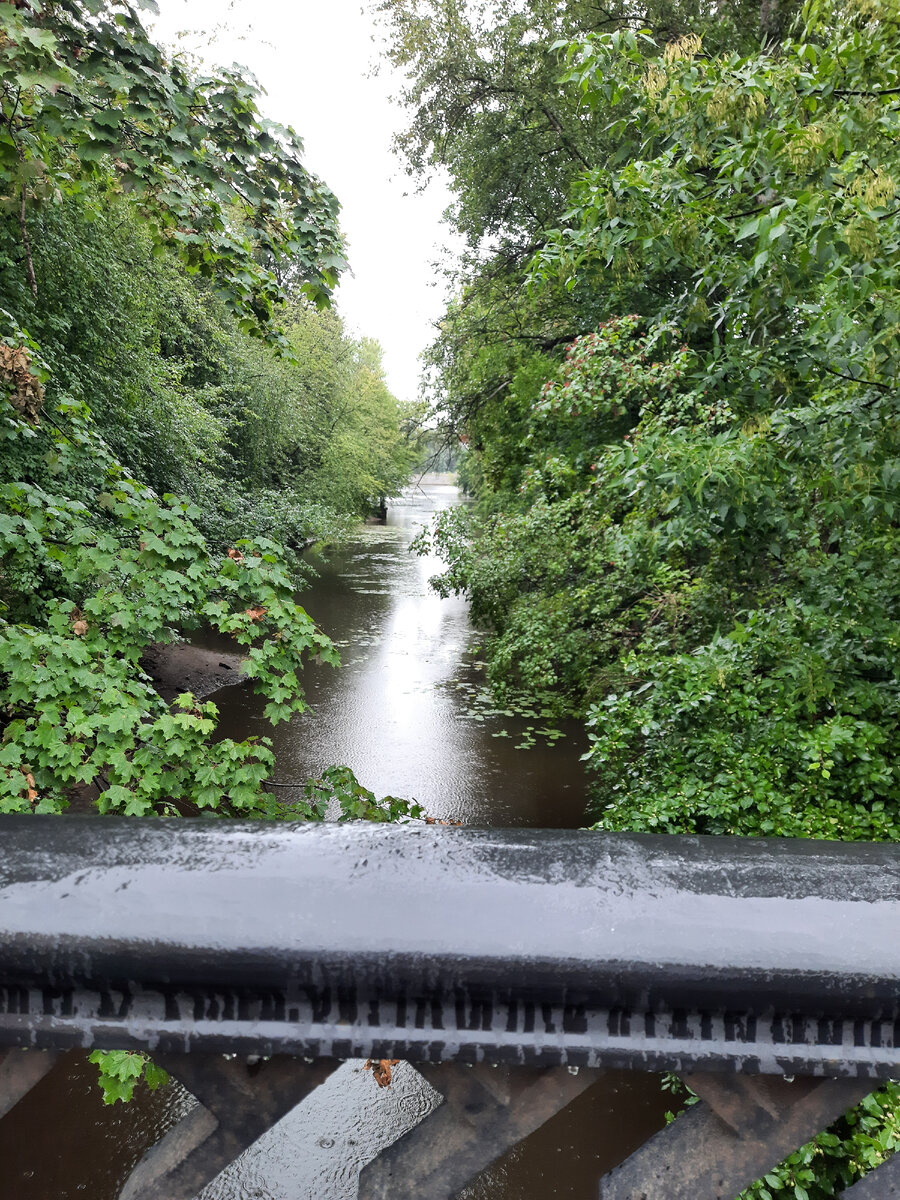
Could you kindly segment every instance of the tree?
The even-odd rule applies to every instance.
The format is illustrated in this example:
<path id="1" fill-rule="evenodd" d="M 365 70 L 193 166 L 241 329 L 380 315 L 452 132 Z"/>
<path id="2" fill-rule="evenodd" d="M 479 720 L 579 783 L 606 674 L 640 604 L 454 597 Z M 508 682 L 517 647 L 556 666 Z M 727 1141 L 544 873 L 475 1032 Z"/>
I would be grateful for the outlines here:
<path id="1" fill-rule="evenodd" d="M 512 0 L 384 0 L 377 6 L 387 34 L 387 53 L 406 80 L 400 98 L 410 110 L 410 125 L 397 144 L 411 174 L 422 177 L 434 168 L 446 172 L 455 197 L 446 216 L 467 247 L 451 277 L 456 295 L 427 358 L 429 390 L 437 413 L 459 433 L 465 431 L 479 450 L 492 444 L 477 428 L 482 412 L 489 428 L 505 420 L 521 392 L 512 388 L 513 375 L 531 354 L 549 354 L 557 361 L 568 341 L 593 329 L 612 312 L 643 311 L 632 297 L 609 303 L 614 282 L 579 272 L 551 287 L 547 278 L 539 291 L 528 290 L 529 262 L 565 218 L 573 189 L 586 170 L 628 162 L 640 147 L 640 131 L 615 120 L 627 113 L 627 103 L 590 110 L 576 88 L 563 86 L 561 56 L 565 45 L 603 31 L 619 40 L 629 32 L 650 28 L 662 43 L 702 31 L 710 48 L 754 48 L 762 34 L 771 40 L 783 37 L 797 6 L 793 2 L 757 5 L 734 0 L 711 9 L 692 1 L 604 7 L 582 0 L 563 5 L 535 0 L 523 5 Z M 671 285 L 666 277 L 658 283 L 663 292 Z"/>
<path id="2" fill-rule="evenodd" d="M 703 369 L 743 411 L 757 411 L 813 391 L 824 374 L 889 390 L 896 376 L 898 260 L 896 110 L 892 102 L 900 72 L 900 39 L 892 4 L 867 8 L 807 7 L 804 25 L 777 49 L 751 55 L 705 53 L 700 38 L 688 37 L 648 60 L 652 47 L 631 36 L 593 38 L 570 48 L 567 78 L 594 109 L 626 104 L 628 115 L 616 128 L 641 130 L 641 154 L 625 166 L 609 163 L 583 176 L 568 222 L 543 248 L 536 268 L 544 274 L 621 278 L 630 295 L 646 295 L 648 279 L 678 280 L 654 312 L 678 324 L 692 342 L 704 347 Z"/>
<path id="3" fill-rule="evenodd" d="M 49 0 L 20 5 L 3 0 L 0 8 L 0 184 L 20 223 L 25 275 L 32 293 L 38 294 L 29 223 L 30 208 L 78 192 L 92 175 L 113 171 L 117 187 L 136 196 L 159 246 L 172 245 L 191 267 L 213 278 L 246 331 L 268 330 L 277 304 L 285 298 L 277 268 L 289 261 L 306 294 L 323 303 L 344 264 L 336 222 L 338 202 L 299 162 L 302 146 L 296 134 L 260 118 L 254 83 L 235 71 L 195 79 L 177 59 L 170 62 L 148 36 L 138 16 L 138 7 L 155 8 L 153 0 Z"/>
<path id="4" fill-rule="evenodd" d="M 377 6 L 387 33 L 386 52 L 407 81 L 400 98 L 412 112 L 410 126 L 397 145 L 412 173 L 423 174 L 437 166 L 447 171 L 456 197 L 448 217 L 470 246 L 490 258 L 498 249 L 518 262 L 529 256 L 566 207 L 573 180 L 614 147 L 602 121 L 587 121 L 576 92 L 560 87 L 559 45 L 600 30 L 653 28 L 663 42 L 704 29 L 718 46 L 749 46 L 757 42 L 762 14 L 754 4 L 731 3 L 719 6 L 713 15 L 694 2 L 651 4 L 636 11 L 627 4 L 605 10 L 586 0 L 560 5 L 549 0 L 531 0 L 526 6 L 511 0 L 383 0 Z M 769 5 L 767 36 L 776 36 L 793 7 Z"/>
<path id="5" fill-rule="evenodd" d="M 464 591 L 495 633 L 488 654 L 492 682 L 586 717 L 595 821 L 601 828 L 876 840 L 900 838 L 900 631 L 897 379 L 898 281 L 898 12 L 894 0 L 806 5 L 796 29 L 752 52 L 724 48 L 693 30 L 664 46 L 639 30 L 620 29 L 579 39 L 567 49 L 564 76 L 593 122 L 605 121 L 626 155 L 607 153 L 574 183 L 570 207 L 535 256 L 526 308 L 567 288 L 579 316 L 600 321 L 574 340 L 540 387 L 522 369 L 506 378 L 507 429 L 483 396 L 468 420 L 483 441 L 480 510 L 443 518 L 433 538 L 449 564 L 439 587 Z M 898 1096 L 891 1086 L 750 1189 L 755 1197 L 832 1196 L 898 1146 Z M 486 346 L 448 350 L 452 370 L 473 381 Z"/>

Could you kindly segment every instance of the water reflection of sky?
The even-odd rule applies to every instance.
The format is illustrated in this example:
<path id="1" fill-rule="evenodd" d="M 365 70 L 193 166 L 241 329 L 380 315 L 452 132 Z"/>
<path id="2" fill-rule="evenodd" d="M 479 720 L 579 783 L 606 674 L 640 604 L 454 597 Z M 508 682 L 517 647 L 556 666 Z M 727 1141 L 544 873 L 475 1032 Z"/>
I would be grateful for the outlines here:
<path id="1" fill-rule="evenodd" d="M 359 1171 L 397 1138 L 411 1129 L 437 1106 L 440 1098 L 408 1063 L 397 1064 L 390 1089 L 378 1089 L 370 1072 L 363 1071 L 363 1061 L 355 1060 L 345 1064 L 201 1192 L 197 1200 L 357 1200 Z"/>
<path id="2" fill-rule="evenodd" d="M 235 737 L 246 736 L 248 724 L 274 737 L 280 780 L 301 780 L 335 763 L 348 764 L 364 784 L 378 793 L 417 798 L 433 816 L 484 825 L 576 826 L 583 822 L 584 784 L 579 758 L 583 746 L 575 735 L 553 747 L 539 745 L 525 753 L 513 748 L 518 738 L 493 736 L 508 727 L 517 732 L 524 723 L 497 718 L 469 719 L 467 693 L 455 685 L 480 682 L 470 653 L 480 637 L 469 623 L 467 603 L 459 597 L 440 598 L 428 582 L 443 566 L 438 558 L 413 554 L 408 544 L 438 509 L 460 502 L 456 488 L 431 487 L 408 494 L 390 507 L 387 525 L 365 527 L 350 544 L 315 565 L 320 575 L 300 601 L 339 646 L 343 664 L 339 671 L 310 665 L 304 680 L 311 709 L 272 731 L 261 718 L 261 706 L 245 688 L 216 695 L 226 732 Z"/>

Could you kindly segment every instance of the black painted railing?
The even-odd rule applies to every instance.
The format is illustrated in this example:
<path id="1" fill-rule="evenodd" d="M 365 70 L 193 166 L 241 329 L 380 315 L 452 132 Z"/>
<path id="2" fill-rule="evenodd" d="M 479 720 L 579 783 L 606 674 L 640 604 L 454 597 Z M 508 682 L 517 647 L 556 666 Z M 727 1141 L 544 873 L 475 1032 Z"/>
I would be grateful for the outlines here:
<path id="1" fill-rule="evenodd" d="M 75 1046 L 148 1050 L 200 1093 L 199 1062 L 211 1063 L 203 1133 L 179 1130 L 139 1168 L 123 1196 L 187 1198 L 262 1130 L 239 1118 L 243 1057 L 226 1065 L 208 1055 L 276 1056 L 258 1076 L 278 1103 L 253 1102 L 269 1125 L 341 1060 L 351 1057 L 411 1059 L 448 1099 L 439 1122 L 468 1121 L 470 1154 L 424 1154 L 420 1130 L 402 1139 L 363 1174 L 364 1196 L 445 1198 L 609 1067 L 678 1071 L 705 1100 L 600 1184 L 602 1196 L 728 1197 L 884 1079 L 900 1076 L 900 848 L 886 845 L 410 826 L 271 825 L 202 821 L 5 817 L 0 824 L 0 1046 L 57 1050 Z M 35 1056 L 17 1056 L 22 1079 L 35 1075 Z M 675 1157 L 649 1191 L 647 1181 L 677 1146 Z M 703 1191 L 702 1161 L 722 1182 Z M 412 1161 L 432 1163 L 427 1180 Z M 472 1120 L 474 1092 L 482 1115 Z"/>

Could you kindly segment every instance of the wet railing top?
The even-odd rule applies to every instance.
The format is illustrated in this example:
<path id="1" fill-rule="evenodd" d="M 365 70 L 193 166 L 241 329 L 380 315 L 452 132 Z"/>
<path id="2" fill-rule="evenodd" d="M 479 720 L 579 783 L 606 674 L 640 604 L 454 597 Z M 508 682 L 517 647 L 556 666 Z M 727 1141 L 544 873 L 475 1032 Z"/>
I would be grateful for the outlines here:
<path id="1" fill-rule="evenodd" d="M 887 845 L 408 826 L 269 825 L 206 821 L 9 817 L 0 819 L 0 1040 L 8 1044 L 132 1046 L 407 1058 L 623 1064 L 680 1069 L 700 1064 L 769 1072 L 896 1074 L 900 1063 L 894 1037 L 900 1005 L 900 847 Z"/>

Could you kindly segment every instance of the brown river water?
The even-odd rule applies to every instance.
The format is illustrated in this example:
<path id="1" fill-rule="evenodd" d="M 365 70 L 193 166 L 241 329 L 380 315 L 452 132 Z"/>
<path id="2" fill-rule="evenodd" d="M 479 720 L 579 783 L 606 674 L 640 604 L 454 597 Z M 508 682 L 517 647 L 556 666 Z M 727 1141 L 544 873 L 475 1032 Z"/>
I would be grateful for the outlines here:
<path id="1" fill-rule="evenodd" d="M 409 542 L 436 510 L 460 501 L 456 488 L 439 485 L 411 489 L 389 507 L 387 524 L 367 526 L 328 559 L 311 558 L 319 575 L 300 601 L 340 648 L 343 667 L 309 666 L 304 680 L 311 709 L 272 731 L 262 717 L 262 705 L 245 686 L 216 693 L 225 735 L 239 738 L 264 733 L 274 737 L 280 781 L 302 780 L 333 763 L 347 764 L 375 793 L 415 797 L 431 816 L 482 826 L 578 827 L 584 820 L 583 736 L 576 722 L 560 727 L 564 736 L 552 742 L 529 731 L 546 727 L 540 718 L 504 716 L 477 699 L 483 686 L 479 634 L 470 624 L 465 601 L 440 598 L 427 585 L 441 563 L 409 553 Z M 131 1104 L 105 1108 L 96 1085 L 96 1069 L 72 1053 L 0 1123 L 0 1200 L 113 1200 L 139 1157 L 194 1103 L 177 1085 L 137 1095 Z M 360 1168 L 433 1109 L 438 1098 L 409 1064 L 399 1065 L 390 1089 L 379 1090 L 360 1062 L 348 1062 L 202 1192 L 202 1200 L 356 1200 Z M 503 1158 L 463 1193 L 465 1200 L 546 1200 L 550 1197 L 593 1198 L 599 1176 L 622 1160 L 663 1124 L 667 1101 L 655 1076 L 613 1071 Z"/>

